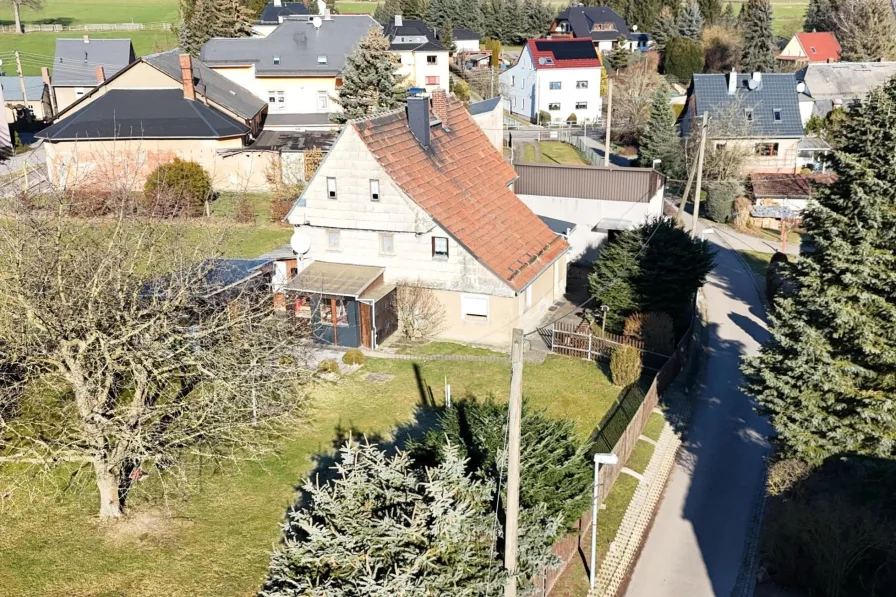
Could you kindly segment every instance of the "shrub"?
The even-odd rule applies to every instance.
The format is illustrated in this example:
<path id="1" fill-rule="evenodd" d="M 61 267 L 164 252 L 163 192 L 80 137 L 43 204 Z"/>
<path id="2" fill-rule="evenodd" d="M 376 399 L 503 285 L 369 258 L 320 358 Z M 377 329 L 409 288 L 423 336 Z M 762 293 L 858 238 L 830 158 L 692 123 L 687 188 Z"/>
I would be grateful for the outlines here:
<path id="1" fill-rule="evenodd" d="M 172 162 L 161 165 L 150 174 L 144 186 L 144 193 L 151 215 L 163 217 L 194 216 L 201 214 L 205 203 L 212 197 L 212 182 L 208 173 L 196 162 L 175 158 Z"/>
<path id="2" fill-rule="evenodd" d="M 733 222 L 734 227 L 739 230 L 746 230 L 754 226 L 751 215 L 752 203 L 751 198 L 744 196 L 738 196 L 735 200 L 735 214 Z"/>
<path id="3" fill-rule="evenodd" d="M 445 321 L 445 308 L 431 289 L 412 283 L 400 283 L 396 289 L 395 308 L 399 332 L 404 339 L 413 342 L 420 342 L 429 340 L 438 335 L 444 327 Z"/>
<path id="4" fill-rule="evenodd" d="M 339 365 L 336 360 L 332 359 L 328 359 L 321 362 L 318 367 L 318 373 L 337 373 L 339 370 Z"/>
<path id="5" fill-rule="evenodd" d="M 671 355 L 675 348 L 675 341 L 674 322 L 671 316 L 662 312 L 650 312 L 644 318 L 642 332 L 642 337 L 646 347 L 650 351 L 666 355 Z"/>
<path id="6" fill-rule="evenodd" d="M 642 368 L 640 351 L 634 347 L 623 345 L 616 348 L 611 355 L 610 367 L 613 385 L 624 387 L 635 383 L 640 377 Z"/>
<path id="7" fill-rule="evenodd" d="M 785 459 L 776 462 L 769 467 L 767 478 L 767 493 L 772 496 L 779 496 L 789 491 L 798 483 L 808 477 L 811 471 L 811 467 L 804 461 L 797 459 Z"/>
<path id="8" fill-rule="evenodd" d="M 634 313 L 625 318 L 623 329 L 623 335 L 634 338 L 641 339 L 643 326 L 645 317 L 643 313 Z"/>
<path id="9" fill-rule="evenodd" d="M 687 38 L 673 38 L 667 43 L 664 63 L 665 73 L 675 77 L 679 82 L 686 83 L 690 81 L 694 73 L 702 72 L 705 60 L 704 50 L 700 44 Z"/>
<path id="10" fill-rule="evenodd" d="M 551 123 L 551 116 L 549 112 L 542 110 L 538 112 L 537 121 L 538 119 L 538 124 L 542 125 Z"/>
<path id="11" fill-rule="evenodd" d="M 460 101 L 465 102 L 470 101 L 470 87 L 466 82 L 462 80 L 458 80 L 454 85 L 453 91 L 455 95 Z"/>
<path id="12" fill-rule="evenodd" d="M 365 363 L 366 359 L 365 355 L 358 349 L 350 349 L 343 355 L 342 359 L 345 364 L 350 365 L 362 365 Z"/>
<path id="13" fill-rule="evenodd" d="M 237 201 L 235 207 L 235 220 L 240 223 L 254 223 L 256 218 L 255 209 L 251 201 L 246 195 L 242 195 Z"/>
<path id="14" fill-rule="evenodd" d="M 711 185 L 707 191 L 707 200 L 706 204 L 708 217 L 716 222 L 722 223 L 726 223 L 732 219 L 735 208 L 735 200 L 739 194 L 740 188 L 736 183 L 723 182 Z"/>

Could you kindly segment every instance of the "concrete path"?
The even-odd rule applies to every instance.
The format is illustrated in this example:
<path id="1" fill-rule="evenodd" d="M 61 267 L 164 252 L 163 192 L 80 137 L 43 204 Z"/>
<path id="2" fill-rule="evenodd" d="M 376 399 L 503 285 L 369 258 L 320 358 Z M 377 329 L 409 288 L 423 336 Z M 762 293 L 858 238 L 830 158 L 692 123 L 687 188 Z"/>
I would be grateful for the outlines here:
<path id="1" fill-rule="evenodd" d="M 718 250 L 716 266 L 704 288 L 708 312 L 708 357 L 701 395 L 695 399 L 693 414 L 661 505 L 632 576 L 626 595 L 630 597 L 707 597 L 751 594 L 750 574 L 744 574 L 739 585 L 738 578 L 742 568 L 749 570 L 752 566 L 765 471 L 764 457 L 768 454 L 767 437 L 771 430 L 766 420 L 754 413 L 752 400 L 740 391 L 741 376 L 739 366 L 742 356 L 755 353 L 767 336 L 764 312 L 750 274 L 721 234 L 706 237 Z"/>

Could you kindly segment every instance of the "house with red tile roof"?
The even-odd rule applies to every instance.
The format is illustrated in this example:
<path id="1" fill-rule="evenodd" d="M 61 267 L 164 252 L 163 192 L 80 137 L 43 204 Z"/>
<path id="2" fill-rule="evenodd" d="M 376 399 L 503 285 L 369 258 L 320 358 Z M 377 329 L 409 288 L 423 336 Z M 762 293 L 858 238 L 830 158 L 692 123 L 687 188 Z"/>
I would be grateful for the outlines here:
<path id="1" fill-rule="evenodd" d="M 533 330 L 555 301 L 562 299 L 566 284 L 568 243 L 533 213 L 509 188 L 518 175 L 459 101 L 440 90 L 430 96 L 409 96 L 407 107 L 348 123 L 286 218 L 294 227 L 299 248 L 306 248 L 282 283 L 287 305 L 315 295 L 342 302 L 333 306 L 325 302 L 318 317 L 326 322 L 342 318 L 351 327 L 350 304 L 388 295 L 397 284 L 408 283 L 428 288 L 444 309 L 445 321 L 440 337 L 477 343 L 508 344 L 512 327 Z M 365 287 L 351 291 L 335 287 L 332 278 L 345 266 L 369 268 Z M 386 315 L 378 314 L 374 303 L 373 323 L 360 330 L 362 346 L 375 346 L 379 338 L 367 338 Z M 315 336 L 330 335 L 328 328 Z M 314 275 L 304 275 L 314 267 Z"/>
<path id="2" fill-rule="evenodd" d="M 545 112 L 554 123 L 570 122 L 575 123 L 594 122 L 600 119 L 602 110 L 601 85 L 602 61 L 590 38 L 529 39 L 516 63 L 500 75 L 501 92 L 504 99 L 504 109 L 535 122 L 541 112 Z"/>
<path id="3" fill-rule="evenodd" d="M 840 58 L 841 47 L 833 32 L 803 32 L 794 35 L 777 58 L 779 61 L 805 64 L 810 63 L 828 63 L 839 62 Z"/>

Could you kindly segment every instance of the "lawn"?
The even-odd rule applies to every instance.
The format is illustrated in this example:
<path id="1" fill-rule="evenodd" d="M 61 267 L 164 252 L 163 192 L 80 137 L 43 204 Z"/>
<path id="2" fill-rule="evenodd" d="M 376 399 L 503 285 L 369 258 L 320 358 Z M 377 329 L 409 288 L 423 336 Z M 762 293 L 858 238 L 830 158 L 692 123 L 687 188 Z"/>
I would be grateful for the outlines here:
<path id="1" fill-rule="evenodd" d="M 436 341 L 420 345 L 397 345 L 397 352 L 401 354 L 427 356 L 430 355 L 457 355 L 472 356 L 509 357 L 506 353 L 499 352 L 489 349 L 469 346 L 452 342 L 440 342 Z"/>
<path id="2" fill-rule="evenodd" d="M 55 50 L 55 39 L 60 38 L 77 38 L 82 35 L 78 32 L 66 32 L 62 33 L 31 33 L 24 35 L 0 34 L 0 56 L 8 73 L 15 73 L 15 59 L 12 52 L 20 50 L 25 75 L 40 75 L 41 66 L 51 67 Z M 143 31 L 89 32 L 90 37 L 96 39 L 119 38 L 131 38 L 137 57 L 171 49 L 177 46 L 177 35 L 175 31 L 147 30 Z"/>
<path id="3" fill-rule="evenodd" d="M 374 12 L 378 4 L 377 2 L 336 2 L 336 6 L 341 14 L 350 14 L 355 13 L 370 14 Z"/>
<path id="4" fill-rule="evenodd" d="M 582 156 L 578 149 L 569 144 L 558 141 L 543 141 L 539 144 L 541 152 L 541 163 L 550 164 L 588 165 L 588 163 Z"/>
<path id="5" fill-rule="evenodd" d="M 26 24 L 35 24 L 50 23 L 66 25 L 83 24 L 127 23 L 173 23 L 177 21 L 178 9 L 178 0 L 46 0 L 44 8 L 38 11 L 22 8 L 21 19 Z M 14 23 L 14 14 L 8 2 L 4 2 L 0 12 L 0 24 L 9 25 Z"/>
<path id="6" fill-rule="evenodd" d="M 189 492 L 174 492 L 166 501 L 155 495 L 137 495 L 132 501 L 132 515 L 123 523 L 105 526 L 95 522 L 95 493 L 55 495 L 27 503 L 23 498 L 0 517 L 0 593 L 15 595 L 123 595 L 134 596 L 251 595 L 258 590 L 266 568 L 270 549 L 278 541 L 282 516 L 294 499 L 293 487 L 314 468 L 317 457 L 329 455 L 346 428 L 372 436 L 390 437 L 395 427 L 433 420 L 429 399 L 440 405 L 445 376 L 452 383 L 454 396 L 495 394 L 497 400 L 505 400 L 509 386 L 509 364 L 448 361 L 417 362 L 371 358 L 363 368 L 335 383 L 322 383 L 314 388 L 307 423 L 290 430 L 277 457 L 205 478 Z M 544 364 L 524 366 L 524 393 L 531 408 L 544 408 L 551 416 L 572 418 L 585 437 L 619 394 L 599 368 L 585 361 L 551 356 Z M 602 549 L 606 546 L 635 488 L 624 474 L 610 495 L 607 510 L 601 512 Z M 366 374 L 374 372 L 395 376 L 384 383 L 366 382 Z"/>
<path id="7" fill-rule="evenodd" d="M 653 454 L 654 446 L 649 442 L 639 439 L 636 443 L 634 448 L 626 464 L 627 467 L 635 472 L 643 474 L 647 467 Z"/>
<path id="8" fill-rule="evenodd" d="M 648 419 L 648 421 L 642 434 L 643 435 L 655 441 L 658 441 L 665 424 L 664 416 L 656 412 L 653 412 Z"/>
<path id="9" fill-rule="evenodd" d="M 532 143 L 527 143 L 523 145 L 524 154 L 523 157 L 524 162 L 529 163 L 536 163 L 538 162 L 536 150 Z"/>

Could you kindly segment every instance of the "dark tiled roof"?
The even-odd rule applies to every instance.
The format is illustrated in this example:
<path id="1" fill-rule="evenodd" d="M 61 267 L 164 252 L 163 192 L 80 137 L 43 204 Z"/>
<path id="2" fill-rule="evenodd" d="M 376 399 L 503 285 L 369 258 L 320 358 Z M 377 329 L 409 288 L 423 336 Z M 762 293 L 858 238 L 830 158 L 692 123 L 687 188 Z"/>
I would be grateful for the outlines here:
<path id="1" fill-rule="evenodd" d="M 182 89 L 112 89 L 74 112 L 68 117 L 37 133 L 36 137 L 54 141 L 70 140 L 183 138 L 190 139 L 212 139 L 242 136 L 249 131 L 248 127 L 200 101 L 185 100 Z"/>
<path id="2" fill-rule="evenodd" d="M 97 84 L 96 67 L 103 66 L 105 78 L 110 78 L 136 59 L 130 39 L 91 39 L 87 36 L 89 41 L 85 43 L 84 38 L 57 38 L 52 68 L 52 82 L 54 86 L 77 86 L 92 87 Z"/>
<path id="3" fill-rule="evenodd" d="M 834 175 L 828 174 L 809 175 L 764 173 L 751 173 L 750 179 L 753 190 L 754 197 L 758 199 L 765 198 L 810 198 L 812 194 L 812 182 L 828 185 L 832 183 L 835 179 Z"/>
<path id="4" fill-rule="evenodd" d="M 481 36 L 477 33 L 469 29 L 461 28 L 453 28 L 453 35 L 454 39 L 459 41 L 476 40 L 480 40 Z"/>
<path id="5" fill-rule="evenodd" d="M 607 6 L 571 6 L 560 12 L 555 20 L 568 20 L 573 32 L 576 37 L 586 37 L 596 41 L 614 41 L 620 36 L 629 36 L 630 31 L 623 17 Z M 605 31 L 593 31 L 594 24 L 612 23 L 615 30 Z"/>
<path id="6" fill-rule="evenodd" d="M 579 68 L 600 67 L 601 61 L 591 40 L 587 37 L 581 38 L 531 39 L 526 44 L 532 56 L 533 64 L 536 69 Z"/>
<path id="7" fill-rule="evenodd" d="M 307 7 L 301 2 L 283 2 L 281 6 L 275 6 L 273 2 L 268 2 L 260 14 L 258 22 L 262 24 L 278 24 L 280 16 L 301 15 L 305 15 L 309 14 Z"/>
<path id="8" fill-rule="evenodd" d="M 472 116 L 493 111 L 500 103 L 502 98 L 499 96 L 494 98 L 483 100 L 479 102 L 471 103 L 469 106 L 469 110 Z"/>
<path id="9" fill-rule="evenodd" d="M 394 19 L 384 26 L 383 33 L 390 41 L 390 50 L 397 51 L 412 51 L 416 50 L 427 51 L 446 51 L 445 47 L 439 42 L 434 31 L 427 26 L 423 21 L 414 19 L 403 19 L 401 26 L 396 26 Z M 395 38 L 425 38 L 425 42 L 395 42 Z"/>
<path id="10" fill-rule="evenodd" d="M 239 85 L 208 67 L 196 58 L 192 58 L 192 64 L 194 76 L 194 86 L 197 91 L 228 110 L 246 119 L 251 119 L 267 106 L 265 102 Z M 181 81 L 181 72 L 179 58 L 181 52 L 178 48 L 170 51 L 144 56 L 142 60 L 155 67 L 177 81 Z"/>
<path id="11" fill-rule="evenodd" d="M 715 116 L 730 113 L 747 117 L 747 110 L 752 112 L 745 137 L 791 138 L 804 136 L 796 88 L 797 82 L 794 74 L 763 73 L 759 85 L 753 89 L 748 86 L 752 76 L 749 72 L 736 75 L 735 93 L 729 96 L 728 87 L 730 74 L 694 74 L 689 94 L 695 101 L 695 110 L 691 113 L 691 98 L 685 103 L 687 107 L 681 118 L 682 134 L 688 135 L 692 126 L 704 111 L 708 111 L 711 119 Z M 780 114 L 780 119 L 775 119 L 776 109 Z"/>
<path id="12" fill-rule="evenodd" d="M 416 203 L 428 213 L 475 257 L 515 291 L 520 291 L 568 249 L 568 244 L 552 232 L 507 186 L 517 175 L 490 142 L 460 102 L 452 98 L 448 100 L 447 125 L 432 128 L 430 148 L 424 148 L 409 129 L 404 111 L 397 111 L 352 124 L 373 155 L 399 187 Z"/>

